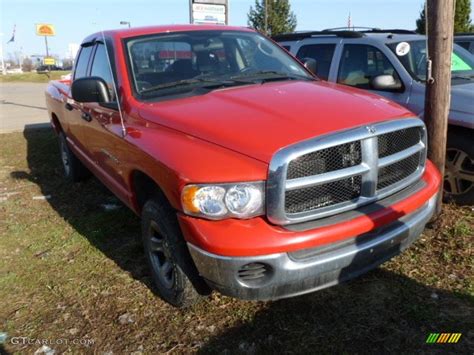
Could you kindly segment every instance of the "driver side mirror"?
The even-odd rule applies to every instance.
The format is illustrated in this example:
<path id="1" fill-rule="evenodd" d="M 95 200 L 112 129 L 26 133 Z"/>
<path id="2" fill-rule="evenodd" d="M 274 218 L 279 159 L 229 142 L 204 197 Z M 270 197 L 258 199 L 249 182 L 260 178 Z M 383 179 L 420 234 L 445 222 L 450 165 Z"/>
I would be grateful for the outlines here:
<path id="1" fill-rule="evenodd" d="M 370 84 L 371 88 L 375 90 L 388 91 L 394 91 L 402 89 L 402 85 L 400 81 L 396 80 L 392 75 L 388 75 L 384 74 L 383 75 L 379 75 L 374 77 L 370 80 Z"/>
<path id="2" fill-rule="evenodd" d="M 303 57 L 302 62 L 306 69 L 307 69 L 312 73 L 315 75 L 316 75 L 317 71 L 317 62 L 315 59 L 311 58 L 304 58 Z"/>
<path id="3" fill-rule="evenodd" d="M 106 83 L 102 78 L 98 77 L 85 77 L 78 79 L 74 80 L 71 87 L 71 93 L 72 97 L 75 101 L 84 103 L 86 102 L 105 103 L 109 103 L 110 99 L 109 90 Z"/>

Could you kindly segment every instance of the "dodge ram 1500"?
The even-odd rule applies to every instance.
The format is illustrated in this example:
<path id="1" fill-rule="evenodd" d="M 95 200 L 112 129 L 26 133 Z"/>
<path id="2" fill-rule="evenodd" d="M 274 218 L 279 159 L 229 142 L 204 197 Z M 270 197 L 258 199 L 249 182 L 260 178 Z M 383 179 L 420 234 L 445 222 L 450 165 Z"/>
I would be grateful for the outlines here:
<path id="1" fill-rule="evenodd" d="M 82 42 L 71 80 L 51 81 L 46 92 L 47 105 L 53 127 L 58 136 L 65 177 L 78 182 L 90 171 L 141 218 L 143 245 L 157 292 L 166 301 L 178 307 L 188 306 L 212 289 L 241 299 L 266 300 L 294 296 L 337 284 L 357 276 L 393 257 L 408 246 L 417 238 L 432 215 L 440 183 L 439 173 L 426 157 L 427 134 L 423 122 L 406 109 L 384 98 L 356 89 L 318 80 L 310 71 L 311 61 L 302 64 L 269 39 L 250 29 L 234 27 L 175 25 L 105 31 L 91 35 Z"/>

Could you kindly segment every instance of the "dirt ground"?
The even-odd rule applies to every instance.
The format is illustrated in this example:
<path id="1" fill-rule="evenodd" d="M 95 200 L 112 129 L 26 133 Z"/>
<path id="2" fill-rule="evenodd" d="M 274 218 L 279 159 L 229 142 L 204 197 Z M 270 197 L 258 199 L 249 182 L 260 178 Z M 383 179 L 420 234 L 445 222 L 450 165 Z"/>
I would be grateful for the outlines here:
<path id="1" fill-rule="evenodd" d="M 445 205 L 443 214 L 406 252 L 357 280 L 312 294 L 275 302 L 245 302 L 222 296 L 216 293 L 191 309 L 177 310 L 166 304 L 153 294 L 149 276 L 140 247 L 135 244 L 133 237 L 139 233 L 139 218 L 119 203 L 95 178 L 72 186 L 63 180 L 55 136 L 48 129 L 0 135 L 0 345 L 0 353 L 33 353 L 38 350 L 74 353 L 126 354 L 175 353 L 356 353 L 474 353 L 474 315 L 473 250 L 474 212 L 472 208 Z M 427 336 L 431 333 L 463 333 L 457 344 L 426 344 Z"/>

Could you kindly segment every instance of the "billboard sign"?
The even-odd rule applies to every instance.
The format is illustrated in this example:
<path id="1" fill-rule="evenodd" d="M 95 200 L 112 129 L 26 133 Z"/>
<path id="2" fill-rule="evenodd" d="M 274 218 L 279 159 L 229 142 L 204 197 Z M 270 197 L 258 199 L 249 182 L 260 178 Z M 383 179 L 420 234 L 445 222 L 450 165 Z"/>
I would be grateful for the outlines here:
<path id="1" fill-rule="evenodd" d="M 193 24 L 217 24 L 224 25 L 228 24 L 228 0 L 190 0 L 190 22 Z"/>
<path id="2" fill-rule="evenodd" d="M 55 29 L 53 25 L 49 24 L 36 24 L 36 34 L 39 36 L 54 36 L 55 34 Z"/>
<path id="3" fill-rule="evenodd" d="M 55 65 L 56 63 L 55 59 L 51 57 L 45 57 L 43 60 L 43 64 L 46 65 Z"/>

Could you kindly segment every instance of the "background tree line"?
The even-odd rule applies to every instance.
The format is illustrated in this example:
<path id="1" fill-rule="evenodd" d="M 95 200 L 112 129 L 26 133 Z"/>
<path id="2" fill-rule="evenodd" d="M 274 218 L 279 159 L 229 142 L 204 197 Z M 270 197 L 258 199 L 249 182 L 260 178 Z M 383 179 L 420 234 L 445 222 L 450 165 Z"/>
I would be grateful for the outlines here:
<path id="1" fill-rule="evenodd" d="M 294 32 L 297 25 L 297 20 L 296 16 L 292 10 L 289 0 L 255 0 L 255 5 L 250 7 L 248 15 L 248 25 L 256 30 L 269 35 L 276 35 L 282 33 Z M 455 33 L 474 32 L 474 26 L 471 22 L 471 0 L 456 0 L 454 31 Z M 423 8 L 416 22 L 416 31 L 425 35 L 426 21 L 425 9 Z"/>

